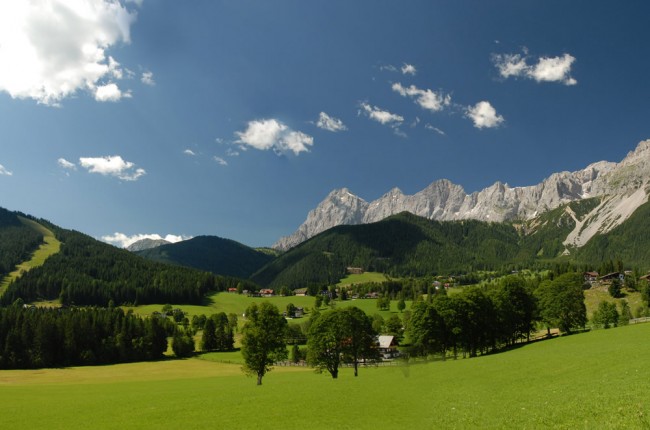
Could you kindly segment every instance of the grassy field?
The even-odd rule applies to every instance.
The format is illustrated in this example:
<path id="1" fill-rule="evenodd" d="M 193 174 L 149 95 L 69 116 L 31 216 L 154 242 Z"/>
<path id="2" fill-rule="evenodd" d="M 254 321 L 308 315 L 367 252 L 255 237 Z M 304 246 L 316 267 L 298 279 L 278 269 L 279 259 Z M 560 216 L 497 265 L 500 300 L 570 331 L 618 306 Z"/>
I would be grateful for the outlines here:
<path id="1" fill-rule="evenodd" d="M 633 314 L 639 306 L 643 306 L 643 303 L 641 293 L 637 292 L 626 292 L 623 298 L 618 299 L 612 298 L 606 287 L 593 287 L 590 289 L 585 291 L 585 303 L 587 310 L 587 315 L 590 320 L 593 316 L 593 312 L 597 310 L 598 306 L 601 301 L 616 303 L 620 313 L 620 303 L 623 299 L 627 301 Z"/>
<path id="2" fill-rule="evenodd" d="M 504 353 L 464 360 L 364 369 L 356 379 L 348 368 L 335 380 L 305 368 L 276 368 L 265 377 L 261 387 L 241 373 L 240 365 L 213 362 L 208 359 L 190 359 L 96 367 L 0 372 L 0 425 L 4 428 L 56 429 L 94 428 L 99 429 L 178 428 L 386 429 L 391 428 L 517 428 L 611 428 L 642 429 L 650 427 L 650 402 L 646 399 L 650 384 L 645 373 L 650 352 L 650 324 L 641 324 L 559 338 L 529 345 Z"/>
<path id="3" fill-rule="evenodd" d="M 297 296 L 260 298 L 230 293 L 217 293 L 207 297 L 208 302 L 205 306 L 185 305 L 173 305 L 180 308 L 190 316 L 203 314 L 208 315 L 220 312 L 231 313 L 242 315 L 250 304 L 266 301 L 276 305 L 282 312 L 290 302 L 296 306 L 311 309 L 315 306 L 315 298 L 308 296 Z M 385 317 L 389 317 L 391 313 L 397 313 L 397 301 L 392 301 L 390 311 L 379 311 L 376 306 L 376 299 L 356 299 L 358 300 L 334 301 L 336 307 L 357 306 L 369 315 L 377 313 Z M 135 313 L 143 316 L 147 316 L 154 312 L 160 311 L 165 304 L 154 304 L 134 307 L 122 307 L 126 310 L 132 309 Z M 407 309 L 410 309 L 411 301 L 406 301 Z M 324 305 L 321 310 L 327 309 Z"/>
<path id="4" fill-rule="evenodd" d="M 350 274 L 339 282 L 336 286 L 346 286 L 356 284 L 375 282 L 380 283 L 388 280 L 383 273 L 373 272 L 366 272 L 362 274 Z"/>
<path id="5" fill-rule="evenodd" d="M 53 255 L 59 252 L 61 244 L 55 237 L 52 232 L 34 221 L 19 216 L 21 222 L 26 225 L 37 231 L 43 235 L 44 243 L 35 251 L 30 260 L 24 262 L 17 266 L 16 270 L 7 275 L 0 283 L 0 295 L 2 295 L 10 283 L 19 277 L 22 273 L 30 270 L 35 267 L 41 266 L 49 256 Z"/>

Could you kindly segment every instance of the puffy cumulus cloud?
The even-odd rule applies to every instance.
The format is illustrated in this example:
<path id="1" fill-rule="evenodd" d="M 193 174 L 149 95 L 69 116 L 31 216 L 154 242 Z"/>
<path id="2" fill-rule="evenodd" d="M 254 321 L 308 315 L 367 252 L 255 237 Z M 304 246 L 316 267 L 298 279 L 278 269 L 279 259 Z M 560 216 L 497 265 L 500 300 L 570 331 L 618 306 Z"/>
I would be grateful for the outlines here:
<path id="1" fill-rule="evenodd" d="M 190 149 L 186 149 L 182 152 L 186 155 L 191 156 L 196 156 L 196 153 Z"/>
<path id="2" fill-rule="evenodd" d="M 474 127 L 481 129 L 484 128 L 493 128 L 497 127 L 504 122 L 504 118 L 502 116 L 498 115 L 494 107 L 487 101 L 481 101 L 473 106 L 466 107 L 466 116 L 473 121 Z"/>
<path id="3" fill-rule="evenodd" d="M 108 156 L 92 158 L 80 158 L 80 165 L 85 168 L 91 173 L 97 173 L 106 176 L 113 176 L 125 181 L 135 181 L 147 173 L 143 168 L 136 168 L 134 163 L 126 161 L 119 155 L 114 156 Z"/>
<path id="4" fill-rule="evenodd" d="M 125 248 L 139 241 L 144 239 L 161 240 L 165 240 L 171 243 L 175 243 L 193 238 L 190 236 L 177 235 L 169 234 L 164 237 L 158 234 L 137 234 L 129 236 L 122 233 L 117 232 L 112 235 L 101 236 L 101 240 L 119 247 Z"/>
<path id="5" fill-rule="evenodd" d="M 416 103 L 423 108 L 435 112 L 441 111 L 445 107 L 450 105 L 451 101 L 451 95 L 444 95 L 441 93 L 437 93 L 429 89 L 420 89 L 413 85 L 405 87 L 400 83 L 394 83 L 392 86 L 393 91 L 397 92 L 404 97 L 409 97 L 414 98 Z"/>
<path id="6" fill-rule="evenodd" d="M 95 100 L 102 102 L 115 102 L 120 100 L 123 98 L 130 98 L 131 96 L 130 92 L 122 92 L 117 85 L 113 83 L 109 83 L 109 84 L 96 87 L 95 92 Z"/>
<path id="7" fill-rule="evenodd" d="M 64 158 L 60 158 L 57 160 L 57 164 L 62 168 L 68 170 L 76 170 L 76 164 L 73 163 L 69 161 Z"/>
<path id="8" fill-rule="evenodd" d="M 364 113 L 371 119 L 385 125 L 390 125 L 397 126 L 401 124 L 404 120 L 402 116 L 395 114 L 389 112 L 381 109 L 376 106 L 372 106 L 367 103 L 361 103 L 361 109 L 360 113 Z"/>
<path id="9" fill-rule="evenodd" d="M 576 59 L 571 55 L 566 52 L 563 56 L 555 57 L 541 57 L 537 59 L 536 63 L 528 64 L 528 56 L 524 54 L 494 54 L 492 58 L 502 78 L 517 77 L 521 77 L 534 80 L 538 82 L 559 82 L 568 85 L 573 85 L 577 84 L 577 80 L 571 77 L 571 68 Z"/>
<path id="10" fill-rule="evenodd" d="M 12 176 L 13 174 L 14 173 L 8 170 L 1 164 L 0 165 L 0 176 Z"/>
<path id="11" fill-rule="evenodd" d="M 267 150 L 271 149 L 280 154 L 288 152 L 292 152 L 296 155 L 309 151 L 309 147 L 313 146 L 313 137 L 299 131 L 295 131 L 281 122 L 275 119 L 265 119 L 263 120 L 256 120 L 248 122 L 246 130 L 239 132 L 234 132 L 238 139 L 234 142 L 244 148 L 251 147 L 260 150 Z"/>
<path id="12" fill-rule="evenodd" d="M 405 63 L 401 68 L 401 70 L 402 74 L 407 75 L 414 75 L 418 72 L 417 71 L 416 67 L 410 64 Z"/>
<path id="13" fill-rule="evenodd" d="M 143 72 L 141 78 L 141 82 L 145 84 L 150 86 L 154 86 L 155 85 L 155 81 L 153 77 L 153 73 L 149 71 L 145 72 Z"/>
<path id="14" fill-rule="evenodd" d="M 325 112 L 320 112 L 318 121 L 316 122 L 316 126 L 322 129 L 333 132 L 345 131 L 347 128 L 341 120 L 337 118 L 331 117 Z"/>
<path id="15" fill-rule="evenodd" d="M 224 159 L 222 157 L 214 156 L 213 158 L 215 162 L 222 166 L 228 166 L 228 162 Z"/>
<path id="16" fill-rule="evenodd" d="M 46 105 L 58 105 L 61 100 L 81 90 L 87 90 L 99 101 L 114 101 L 130 93 L 121 91 L 110 79 L 122 79 L 124 71 L 116 60 L 107 54 L 108 50 L 119 42 L 130 43 L 130 28 L 137 17 L 132 5 L 138 6 L 141 1 L 105 0 L 22 0 L 0 2 L 0 91 L 6 91 L 12 98 L 31 99 Z"/>

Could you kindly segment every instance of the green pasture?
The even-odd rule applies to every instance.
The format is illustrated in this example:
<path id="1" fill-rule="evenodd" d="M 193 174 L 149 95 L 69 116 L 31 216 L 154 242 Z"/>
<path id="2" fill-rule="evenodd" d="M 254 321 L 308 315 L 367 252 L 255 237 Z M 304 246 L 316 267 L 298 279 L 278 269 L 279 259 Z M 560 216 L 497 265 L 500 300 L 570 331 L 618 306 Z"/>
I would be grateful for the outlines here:
<path id="1" fill-rule="evenodd" d="M 642 429 L 650 427 L 650 402 L 647 398 L 650 382 L 645 374 L 650 353 L 650 324 L 641 324 L 563 337 L 527 345 L 507 352 L 475 358 L 363 369 L 355 379 L 349 369 L 344 369 L 337 381 L 302 367 L 277 367 L 264 378 L 262 386 L 255 386 L 255 380 L 242 375 L 239 364 L 225 364 L 204 359 L 191 359 L 94 367 L 0 372 L 0 422 L 3 428 L 57 429 L 221 428 L 238 429 L 300 429 L 479 428 L 483 429 L 524 428 L 598 429 L 609 428 Z"/>
<path id="2" fill-rule="evenodd" d="M 585 291 L 585 303 L 587 310 L 587 316 L 590 320 L 594 313 L 598 308 L 599 303 L 602 301 L 612 302 L 617 304 L 620 313 L 620 302 L 625 299 L 628 303 L 631 311 L 633 315 L 637 308 L 644 305 L 642 298 L 641 293 L 637 292 L 623 291 L 623 297 L 618 299 L 613 298 L 609 293 L 606 287 L 593 287 L 590 289 Z"/>
<path id="3" fill-rule="evenodd" d="M 340 280 L 337 286 L 347 286 L 355 284 L 371 283 L 372 282 L 381 283 L 388 280 L 385 274 L 376 272 L 365 272 L 362 274 L 350 274 L 344 278 Z"/>
<path id="4" fill-rule="evenodd" d="M 11 282 L 20 277 L 23 273 L 28 271 L 43 264 L 47 258 L 59 252 L 61 246 L 61 242 L 57 240 L 52 232 L 40 224 L 27 218 L 19 217 L 21 222 L 42 234 L 44 242 L 33 254 L 30 260 L 24 262 L 17 266 L 15 270 L 5 277 L 0 283 L 0 295 L 2 295 Z"/>
<path id="5" fill-rule="evenodd" d="M 205 306 L 189 305 L 173 305 L 174 308 L 180 308 L 191 317 L 202 314 L 209 315 L 220 312 L 233 313 L 241 316 L 250 304 L 266 301 L 276 305 L 282 312 L 290 302 L 299 307 L 311 310 L 315 307 L 315 297 L 309 296 L 295 296 L 253 297 L 232 293 L 216 293 L 207 297 Z M 381 311 L 377 308 L 375 299 L 357 299 L 343 301 L 337 300 L 333 301 L 335 307 L 341 307 L 356 306 L 369 315 L 377 313 L 387 318 L 392 313 L 397 313 L 397 301 L 392 301 L 390 311 Z M 144 316 L 150 315 L 154 312 L 160 312 L 164 304 L 154 304 L 134 307 L 123 306 L 124 311 L 131 310 L 135 313 Z M 410 309 L 411 301 L 406 301 L 406 309 Z M 325 310 L 329 307 L 322 306 L 320 310 Z"/>

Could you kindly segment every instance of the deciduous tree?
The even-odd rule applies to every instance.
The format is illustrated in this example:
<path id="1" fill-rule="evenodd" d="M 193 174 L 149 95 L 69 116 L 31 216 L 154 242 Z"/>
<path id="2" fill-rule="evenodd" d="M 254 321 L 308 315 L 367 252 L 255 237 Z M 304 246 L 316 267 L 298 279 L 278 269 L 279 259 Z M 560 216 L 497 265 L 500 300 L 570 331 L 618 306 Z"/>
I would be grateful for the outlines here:
<path id="1" fill-rule="evenodd" d="M 277 307 L 267 302 L 259 304 L 253 303 L 245 312 L 246 322 L 242 329 L 242 354 L 245 362 L 243 368 L 244 372 L 250 375 L 257 375 L 257 385 L 261 385 L 263 376 L 272 369 L 274 362 L 287 359 L 287 352 L 285 340 L 285 333 L 287 324 L 286 319 L 282 316 Z"/>

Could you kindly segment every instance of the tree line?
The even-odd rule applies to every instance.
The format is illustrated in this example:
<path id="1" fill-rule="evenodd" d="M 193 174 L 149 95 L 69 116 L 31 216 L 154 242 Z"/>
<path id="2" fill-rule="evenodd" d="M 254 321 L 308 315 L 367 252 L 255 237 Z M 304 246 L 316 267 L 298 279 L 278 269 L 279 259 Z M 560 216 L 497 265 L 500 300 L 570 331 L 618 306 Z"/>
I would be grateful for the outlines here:
<path id="1" fill-rule="evenodd" d="M 62 308 L 58 309 L 27 307 L 19 305 L 0 308 L 0 369 L 16 369 L 86 365 L 96 365 L 160 359 L 167 348 L 167 336 L 173 329 L 165 319 L 153 317 L 145 319 L 123 311 L 119 308 Z"/>

